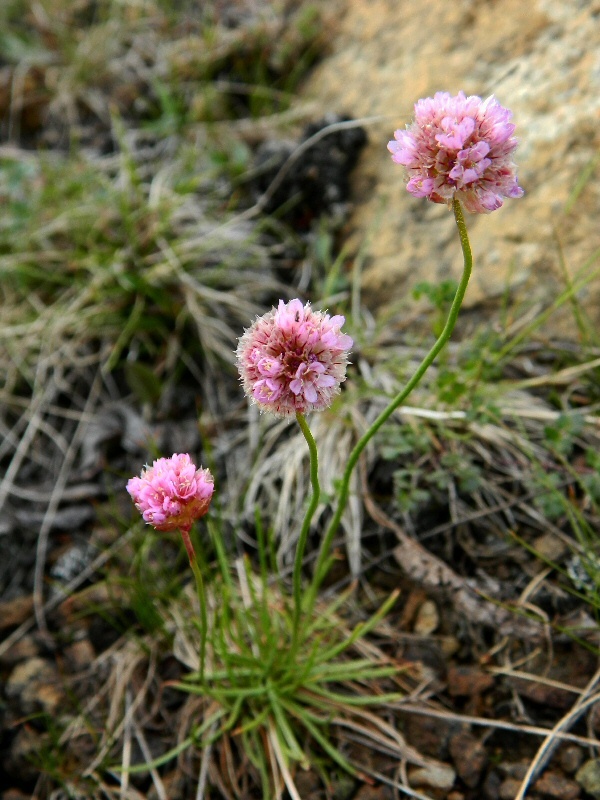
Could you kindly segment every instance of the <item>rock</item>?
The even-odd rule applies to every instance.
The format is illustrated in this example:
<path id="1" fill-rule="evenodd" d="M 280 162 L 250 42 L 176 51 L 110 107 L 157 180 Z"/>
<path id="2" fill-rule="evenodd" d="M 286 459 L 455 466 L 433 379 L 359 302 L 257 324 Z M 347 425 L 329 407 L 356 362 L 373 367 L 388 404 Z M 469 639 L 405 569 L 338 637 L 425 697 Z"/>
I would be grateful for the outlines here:
<path id="1" fill-rule="evenodd" d="M 510 762 L 502 763 L 500 766 L 501 771 L 508 777 L 513 778 L 521 782 L 527 773 L 529 767 L 529 763 L 526 759 L 525 761 L 515 762 Z"/>
<path id="2" fill-rule="evenodd" d="M 561 750 L 559 754 L 559 761 L 562 768 L 565 772 L 571 774 L 576 772 L 581 765 L 584 758 L 584 752 L 581 747 L 574 745 L 568 745 Z"/>
<path id="3" fill-rule="evenodd" d="M 11 673 L 6 683 L 5 691 L 7 697 L 15 703 L 22 714 L 32 714 L 37 712 L 41 709 L 52 716 L 64 701 L 64 693 L 59 684 L 60 678 L 56 667 L 50 662 L 39 657 L 32 657 L 18 664 Z"/>
<path id="4" fill-rule="evenodd" d="M 533 790 L 546 798 L 554 798 L 554 800 L 575 800 L 579 797 L 581 792 L 580 787 L 576 782 L 553 770 L 547 770 L 533 785 Z"/>
<path id="5" fill-rule="evenodd" d="M 451 666 L 448 670 L 447 680 L 448 682 L 448 691 L 451 696 L 456 697 L 464 696 L 466 697 L 480 694 L 489 689 L 494 685 L 494 677 L 490 674 L 476 668 L 471 667 Z"/>
<path id="6" fill-rule="evenodd" d="M 29 793 L 25 794 L 16 788 L 8 788 L 1 796 L 1 800 L 30 800 L 31 796 Z"/>
<path id="7" fill-rule="evenodd" d="M 30 594 L 26 596 L 20 596 L 10 600 L 0 603 L 0 633 L 11 628 L 17 627 L 27 620 L 33 612 L 33 598 Z"/>
<path id="8" fill-rule="evenodd" d="M 435 789 L 439 789 L 448 791 L 452 788 L 456 779 L 456 773 L 449 765 L 439 764 L 433 764 L 423 767 L 419 767 L 410 771 L 410 783 L 415 786 L 426 786 Z"/>
<path id="9" fill-rule="evenodd" d="M 567 544 L 552 532 L 546 532 L 534 539 L 533 546 L 534 551 L 547 560 L 557 562 L 564 556 L 567 551 Z"/>
<path id="10" fill-rule="evenodd" d="M 414 625 L 414 621 L 419 608 L 427 598 L 423 589 L 419 587 L 414 587 L 407 594 L 405 598 L 398 625 L 401 630 L 408 630 Z"/>
<path id="11" fill-rule="evenodd" d="M 18 697 L 28 685 L 40 675 L 44 673 L 49 666 L 49 663 L 40 657 L 33 657 L 15 667 L 8 679 L 5 687 L 6 693 L 9 698 Z"/>
<path id="12" fill-rule="evenodd" d="M 502 781 L 497 771 L 493 769 L 488 772 L 485 778 L 483 786 L 483 800 L 498 800 L 500 793 L 500 789 Z"/>
<path id="13" fill-rule="evenodd" d="M 453 636 L 450 635 L 446 636 L 442 636 L 438 637 L 438 639 L 442 652 L 446 658 L 450 658 L 456 654 L 460 648 L 460 643 L 458 639 Z"/>
<path id="14" fill-rule="evenodd" d="M 414 198 L 406 192 L 402 168 L 392 163 L 386 145 L 395 131 L 410 121 L 415 100 L 441 90 L 486 96 L 492 93 L 513 112 L 520 145 L 515 157 L 526 196 L 518 200 L 507 200 L 503 208 L 490 215 L 467 215 L 476 266 L 466 298 L 467 307 L 502 300 L 508 287 L 515 302 L 549 303 L 565 285 L 554 231 L 558 228 L 568 272 L 573 277 L 599 245 L 597 220 L 600 214 L 598 179 L 588 181 L 568 214 L 568 225 L 560 217 L 583 171 L 593 162 L 600 144 L 600 65 L 597 57 L 600 41 L 596 2 L 583 0 L 574 4 L 551 0 L 498 0 L 494 3 L 429 1 L 426 5 L 405 0 L 336 0 L 338 25 L 331 33 L 330 53 L 315 69 L 304 85 L 303 95 L 320 109 L 338 111 L 354 118 L 384 115 L 368 127 L 369 142 L 353 175 L 355 209 L 350 222 L 350 242 L 356 250 L 368 239 L 367 264 L 361 281 L 373 309 L 402 299 L 416 283 L 459 276 L 462 262 L 452 215 L 445 207 Z M 600 320 L 600 282 L 594 281 L 581 294 L 581 300 L 596 323 Z M 568 330 L 576 331 L 566 308 L 560 320 Z M 552 318 L 553 332 L 557 331 L 557 315 Z"/>
<path id="15" fill-rule="evenodd" d="M 0 664 L 7 667 L 15 666 L 18 663 L 39 654 L 39 646 L 34 636 L 26 634 L 16 641 L 4 652 L 0 656 Z"/>
<path id="16" fill-rule="evenodd" d="M 418 609 L 414 625 L 414 633 L 425 636 L 433 633 L 438 628 L 439 622 L 439 615 L 436 604 L 431 600 L 425 600 Z"/>
<path id="17" fill-rule="evenodd" d="M 307 797 L 318 796 L 321 786 L 321 781 L 318 774 L 314 771 L 310 769 L 308 770 L 299 770 L 294 777 L 294 782 L 299 793 L 302 798 Z"/>
<path id="18" fill-rule="evenodd" d="M 421 753 L 436 758 L 446 758 L 450 733 L 452 729 L 452 723 L 446 720 L 409 713 L 406 719 L 405 728 L 406 740 Z"/>
<path id="19" fill-rule="evenodd" d="M 469 732 L 465 730 L 452 735 L 449 742 L 449 749 L 454 765 L 459 776 L 469 788 L 475 788 L 479 783 L 484 769 L 487 763 L 487 755 L 483 744 Z"/>
<path id="20" fill-rule="evenodd" d="M 507 777 L 502 782 L 498 791 L 498 800 L 512 800 L 516 797 L 521 785 L 521 781 L 512 777 Z"/>
<path id="21" fill-rule="evenodd" d="M 72 667 L 76 670 L 81 670 L 87 668 L 91 664 L 95 657 L 95 651 L 89 639 L 85 637 L 64 648 L 64 654 Z"/>
<path id="22" fill-rule="evenodd" d="M 596 800 L 600 800 L 600 759 L 592 759 L 587 761 L 580 767 L 575 776 L 575 780 L 584 791 Z"/>

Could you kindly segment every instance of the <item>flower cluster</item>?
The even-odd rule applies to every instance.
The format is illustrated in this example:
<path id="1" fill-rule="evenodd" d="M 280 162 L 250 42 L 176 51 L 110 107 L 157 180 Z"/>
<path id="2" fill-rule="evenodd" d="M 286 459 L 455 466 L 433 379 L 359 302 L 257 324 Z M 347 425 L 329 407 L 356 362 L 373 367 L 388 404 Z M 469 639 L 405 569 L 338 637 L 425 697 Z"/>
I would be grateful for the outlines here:
<path id="1" fill-rule="evenodd" d="M 193 522 L 207 513 L 214 489 L 213 477 L 208 469 L 197 469 L 188 454 L 175 454 L 170 458 L 161 458 L 154 461 L 152 467 L 146 467 L 142 472 L 140 477 L 131 478 L 127 484 L 127 490 L 145 521 L 159 531 L 189 530 Z"/>
<path id="2" fill-rule="evenodd" d="M 327 408 L 345 378 L 349 350 L 353 343 L 351 337 L 339 331 L 346 319 L 339 315 L 333 316 L 312 310 L 308 302 L 305 306 L 298 298 L 286 303 L 281 299 L 277 308 L 258 318 L 239 340 L 237 351 L 238 366 L 246 394 L 262 409 L 282 417 Z"/>
<path id="3" fill-rule="evenodd" d="M 484 101 L 478 96 L 466 96 L 461 91 L 455 97 L 445 92 L 437 92 L 433 98 L 420 99 L 415 105 L 415 121 L 405 130 L 397 130 L 388 145 L 393 161 L 407 168 L 409 178 L 407 190 L 416 197 L 425 197 L 436 203 L 451 203 L 456 193 L 468 211 L 479 213 L 488 213 L 502 206 L 504 197 L 519 198 L 524 192 L 517 182 L 516 169 L 510 157 L 518 142 L 512 135 L 516 126 L 510 122 L 512 112 L 500 105 L 492 95 Z"/>

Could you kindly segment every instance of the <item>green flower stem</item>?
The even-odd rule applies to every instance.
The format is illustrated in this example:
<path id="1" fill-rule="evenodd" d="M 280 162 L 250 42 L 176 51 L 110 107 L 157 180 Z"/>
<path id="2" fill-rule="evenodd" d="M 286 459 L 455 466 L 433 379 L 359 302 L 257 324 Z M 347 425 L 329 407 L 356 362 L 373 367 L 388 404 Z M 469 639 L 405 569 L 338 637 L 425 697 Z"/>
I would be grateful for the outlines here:
<path id="1" fill-rule="evenodd" d="M 200 683 L 204 682 L 205 658 L 208 622 L 207 618 L 206 599 L 203 578 L 197 560 L 194 548 L 189 534 L 190 528 L 181 528 L 180 530 L 187 553 L 190 565 L 194 575 L 200 608 L 201 625 L 200 664 Z"/>
<path id="2" fill-rule="evenodd" d="M 362 452 L 368 443 L 396 409 L 403 403 L 422 378 L 427 370 L 449 339 L 455 326 L 466 291 L 472 270 L 472 253 L 462 211 L 459 200 L 455 197 L 453 201 L 453 211 L 460 238 L 464 263 L 462 276 L 458 287 L 445 325 L 439 337 L 407 384 L 381 413 L 357 443 L 349 457 L 340 485 L 336 510 L 321 545 L 312 581 L 307 594 L 307 610 L 312 609 L 315 601 L 317 592 L 326 574 L 329 551 L 341 520 L 348 498 L 351 475 Z"/>
<path id="3" fill-rule="evenodd" d="M 312 519 L 317 508 L 320 498 L 320 487 L 318 475 L 318 454 L 316 444 L 305 418 L 302 413 L 297 413 L 296 418 L 308 445 L 310 457 L 310 477 L 312 489 L 312 497 L 304 518 L 296 550 L 293 573 L 293 599 L 294 603 L 293 616 L 293 639 L 292 650 L 295 651 L 298 643 L 300 615 L 302 606 L 302 588 L 301 581 L 303 560 Z"/>

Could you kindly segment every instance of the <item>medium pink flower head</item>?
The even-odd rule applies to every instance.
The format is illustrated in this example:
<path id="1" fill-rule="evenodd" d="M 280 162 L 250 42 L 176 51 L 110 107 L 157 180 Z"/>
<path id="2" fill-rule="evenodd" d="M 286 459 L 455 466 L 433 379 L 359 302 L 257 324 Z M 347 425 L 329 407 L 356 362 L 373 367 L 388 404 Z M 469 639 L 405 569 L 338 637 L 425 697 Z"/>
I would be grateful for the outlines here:
<path id="1" fill-rule="evenodd" d="M 333 316 L 312 310 L 310 304 L 303 305 L 299 299 L 286 303 L 281 299 L 277 308 L 258 318 L 239 340 L 237 351 L 238 366 L 246 394 L 263 410 L 272 412 L 281 417 L 323 409 L 329 406 L 344 380 L 349 351 L 353 343 L 352 338 L 340 331 L 346 319 L 339 315 Z"/>
<path id="2" fill-rule="evenodd" d="M 415 121 L 405 130 L 397 130 L 394 134 L 395 140 L 388 143 L 393 161 L 406 167 L 409 179 L 407 190 L 416 197 L 424 197 L 436 203 L 451 203 L 456 193 L 467 210 L 477 213 L 488 213 L 501 207 L 504 197 L 521 198 L 524 190 L 517 184 L 516 168 L 510 157 L 519 142 L 512 136 L 515 126 L 510 122 L 512 112 L 500 105 L 492 95 L 484 101 L 476 96 L 466 97 L 462 91 L 455 96 L 440 91 L 432 98 L 420 99 L 415 105 Z"/>
<path id="3" fill-rule="evenodd" d="M 188 454 L 175 454 L 170 458 L 161 458 L 154 461 L 153 465 L 142 470 L 141 476 L 132 478 L 127 482 L 127 490 L 145 521 L 159 531 L 189 530 L 193 522 L 207 513 L 214 489 L 213 477 L 208 469 L 197 469 Z"/>

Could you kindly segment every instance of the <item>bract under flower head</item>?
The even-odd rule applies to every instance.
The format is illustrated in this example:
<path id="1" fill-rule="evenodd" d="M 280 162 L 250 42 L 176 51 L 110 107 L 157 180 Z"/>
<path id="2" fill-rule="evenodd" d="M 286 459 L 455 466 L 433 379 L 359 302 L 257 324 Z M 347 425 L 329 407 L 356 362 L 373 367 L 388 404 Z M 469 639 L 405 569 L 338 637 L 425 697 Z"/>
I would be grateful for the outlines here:
<path id="1" fill-rule="evenodd" d="M 145 521 L 159 531 L 188 530 L 194 521 L 207 513 L 214 489 L 213 477 L 208 469 L 197 469 L 188 454 L 175 454 L 170 458 L 161 458 L 154 461 L 152 467 L 146 467 L 139 477 L 131 478 L 127 484 L 127 490 Z"/>
<path id="2" fill-rule="evenodd" d="M 340 331 L 346 319 L 340 315 L 332 316 L 312 309 L 308 302 L 305 306 L 298 298 L 286 303 L 281 299 L 277 308 L 258 318 L 239 340 L 237 351 L 238 366 L 246 394 L 263 410 L 272 412 L 281 417 L 323 409 L 329 406 L 344 380 L 349 351 L 353 343 L 352 338 Z"/>
<path id="3" fill-rule="evenodd" d="M 409 179 L 406 189 L 416 197 L 424 197 L 436 203 L 451 203 L 456 193 L 467 210 L 478 213 L 488 213 L 502 206 L 504 197 L 516 198 L 523 195 L 523 189 L 517 184 L 516 168 L 510 157 L 519 142 L 512 136 L 515 126 L 510 121 L 512 113 L 498 103 L 492 95 L 484 101 L 478 96 L 466 96 L 461 91 L 455 97 L 445 92 L 437 92 L 433 98 L 420 99 L 415 105 L 415 121 L 404 130 L 397 130 L 388 145 L 393 161 L 406 167 Z"/>

